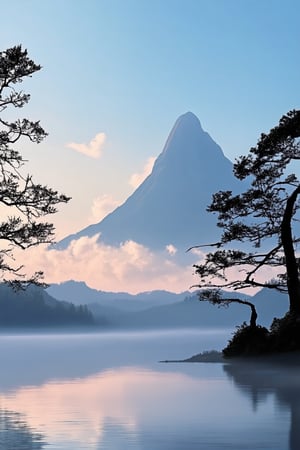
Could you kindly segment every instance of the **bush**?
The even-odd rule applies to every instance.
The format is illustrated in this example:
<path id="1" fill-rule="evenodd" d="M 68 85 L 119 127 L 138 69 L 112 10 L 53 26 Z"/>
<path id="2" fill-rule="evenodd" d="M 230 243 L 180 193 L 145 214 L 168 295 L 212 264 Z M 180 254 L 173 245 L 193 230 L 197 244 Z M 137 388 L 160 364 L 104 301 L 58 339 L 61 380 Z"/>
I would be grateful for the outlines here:
<path id="1" fill-rule="evenodd" d="M 268 340 L 269 334 L 268 330 L 264 327 L 258 325 L 254 327 L 247 325 L 245 321 L 242 325 L 236 327 L 236 331 L 233 335 L 232 339 L 228 343 L 227 347 L 223 348 L 223 354 L 225 357 L 244 356 L 252 356 L 261 354 L 265 353 L 269 351 L 269 345 Z"/>
<path id="2" fill-rule="evenodd" d="M 295 317 L 292 313 L 287 313 L 284 317 L 279 319 L 275 317 L 270 328 L 270 350 L 273 352 L 284 352 L 300 350 L 300 321 L 299 317 Z"/>

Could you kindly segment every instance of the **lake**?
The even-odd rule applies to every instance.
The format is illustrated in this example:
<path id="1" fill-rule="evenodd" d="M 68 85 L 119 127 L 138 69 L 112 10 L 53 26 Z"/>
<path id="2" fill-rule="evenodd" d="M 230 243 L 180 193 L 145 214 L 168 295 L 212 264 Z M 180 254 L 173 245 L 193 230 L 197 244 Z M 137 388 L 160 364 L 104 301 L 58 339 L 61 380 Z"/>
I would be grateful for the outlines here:
<path id="1" fill-rule="evenodd" d="M 0 335 L 0 358 L 1 363 L 0 382 L 0 450 L 177 450 L 266 449 L 295 450 L 300 448 L 300 369 L 293 367 L 288 369 L 272 366 L 254 367 L 248 364 L 196 363 L 159 363 L 160 360 L 185 358 L 206 350 L 215 349 L 220 350 L 231 336 L 231 332 L 227 330 L 176 330 L 163 332 L 127 333 L 16 335 Z"/>

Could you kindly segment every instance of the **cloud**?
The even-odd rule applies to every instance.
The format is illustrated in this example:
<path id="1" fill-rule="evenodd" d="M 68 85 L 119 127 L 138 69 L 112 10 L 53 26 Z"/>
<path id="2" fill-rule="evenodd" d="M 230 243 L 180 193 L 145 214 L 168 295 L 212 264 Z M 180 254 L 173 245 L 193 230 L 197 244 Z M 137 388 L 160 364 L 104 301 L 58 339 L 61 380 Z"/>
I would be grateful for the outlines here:
<path id="1" fill-rule="evenodd" d="M 131 175 L 129 182 L 130 185 L 135 189 L 143 182 L 152 171 L 156 158 L 154 157 L 149 157 L 146 162 L 141 173 L 135 173 Z"/>
<path id="2" fill-rule="evenodd" d="M 81 144 L 72 142 L 67 144 L 66 143 L 66 147 L 70 148 L 78 152 L 95 159 L 99 158 L 101 156 L 103 147 L 106 140 L 106 134 L 102 132 L 97 134 L 96 135 L 89 143 L 90 144 Z"/>
<path id="3" fill-rule="evenodd" d="M 175 260 L 174 256 L 168 255 L 165 251 L 159 252 L 153 252 L 146 247 L 133 241 L 127 241 L 117 246 L 105 245 L 99 238 L 99 234 L 92 237 L 85 237 L 72 241 L 67 249 L 59 251 L 54 249 L 48 250 L 38 247 L 27 250 L 26 263 L 26 272 L 31 273 L 38 269 L 45 272 L 45 281 L 49 283 L 60 282 L 72 279 L 79 281 L 84 281 L 92 288 L 109 291 L 123 291 L 134 293 L 158 289 L 164 289 L 176 292 L 186 291 L 194 282 L 192 264 L 182 264 Z"/>
<path id="4" fill-rule="evenodd" d="M 111 212 L 118 206 L 119 206 L 120 202 L 113 198 L 112 195 L 108 194 L 103 194 L 103 195 L 96 197 L 93 201 L 92 205 L 91 218 L 90 218 L 92 222 L 98 222 L 102 220 L 107 214 Z"/>
<path id="5" fill-rule="evenodd" d="M 92 237 L 83 237 L 77 240 L 73 240 L 66 250 L 45 249 L 41 246 L 26 250 L 26 255 L 20 251 L 22 262 L 26 261 L 25 270 L 28 275 L 39 269 L 45 272 L 45 281 L 49 283 L 57 283 L 69 280 L 84 281 L 92 288 L 105 291 L 137 293 L 154 290 L 168 290 L 174 292 L 182 292 L 199 283 L 200 279 L 194 272 L 193 264 L 203 263 L 204 253 L 198 249 L 188 255 L 183 255 L 171 244 L 161 251 L 152 251 L 148 248 L 131 240 L 124 242 L 117 246 L 105 245 L 99 238 L 99 234 Z M 257 279 L 262 282 L 276 276 L 276 271 L 269 268 L 261 268 Z M 240 279 L 244 274 L 234 267 L 228 274 L 229 279 Z M 257 290 L 251 288 L 242 291 L 253 296 Z M 18 262 L 20 256 L 15 254 Z"/>
<path id="6" fill-rule="evenodd" d="M 172 256 L 176 254 L 177 253 L 177 249 L 174 245 L 170 244 L 166 246 L 166 249 L 168 253 Z"/>

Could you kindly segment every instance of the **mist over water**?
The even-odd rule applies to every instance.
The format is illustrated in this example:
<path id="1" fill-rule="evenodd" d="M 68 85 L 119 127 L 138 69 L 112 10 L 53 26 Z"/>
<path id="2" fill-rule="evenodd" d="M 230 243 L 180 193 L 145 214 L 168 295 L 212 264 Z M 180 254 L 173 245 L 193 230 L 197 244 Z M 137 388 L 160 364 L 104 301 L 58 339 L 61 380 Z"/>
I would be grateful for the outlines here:
<path id="1" fill-rule="evenodd" d="M 205 350 L 215 349 L 220 350 L 232 333 L 228 330 L 176 330 L 161 332 L 150 332 L 56 335 L 20 335 L 0 336 L 1 371 L 0 376 L 0 450 L 66 449 L 91 450 L 136 449 L 140 450 L 201 449 L 268 449 L 295 450 L 300 442 L 297 431 L 300 391 L 298 367 L 287 370 L 276 367 L 255 367 L 244 365 L 227 365 L 219 363 L 159 363 L 160 360 L 186 358 Z"/>

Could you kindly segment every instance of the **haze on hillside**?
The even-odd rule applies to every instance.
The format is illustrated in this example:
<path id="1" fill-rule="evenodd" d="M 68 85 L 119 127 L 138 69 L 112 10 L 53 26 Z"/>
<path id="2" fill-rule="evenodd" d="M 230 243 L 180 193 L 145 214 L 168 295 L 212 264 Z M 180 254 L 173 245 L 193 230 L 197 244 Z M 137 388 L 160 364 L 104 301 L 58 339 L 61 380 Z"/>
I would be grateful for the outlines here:
<path id="1" fill-rule="evenodd" d="M 179 294 L 163 291 L 144 292 L 134 295 L 123 292 L 105 292 L 90 288 L 83 282 L 70 281 L 59 284 L 52 284 L 47 291 L 54 298 L 63 302 L 71 302 L 77 305 L 85 304 L 92 313 L 96 324 L 101 329 L 124 329 L 129 330 L 186 328 L 184 329 L 207 328 L 233 328 L 250 319 L 250 309 L 244 305 L 233 304 L 228 308 L 217 308 L 206 302 L 199 302 L 197 291 L 191 292 L 186 291 Z M 280 317 L 286 313 L 288 303 L 286 296 L 275 291 L 270 293 L 268 289 L 264 289 L 251 298 L 243 293 L 231 293 L 230 296 L 245 299 L 249 299 L 256 305 L 259 325 L 270 326 L 274 316 Z"/>

